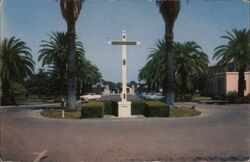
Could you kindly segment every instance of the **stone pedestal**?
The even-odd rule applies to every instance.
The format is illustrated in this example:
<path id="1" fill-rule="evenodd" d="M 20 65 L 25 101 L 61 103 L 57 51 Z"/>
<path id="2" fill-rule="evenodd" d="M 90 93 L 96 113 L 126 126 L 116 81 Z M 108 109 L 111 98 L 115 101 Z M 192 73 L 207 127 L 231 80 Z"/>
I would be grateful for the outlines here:
<path id="1" fill-rule="evenodd" d="M 131 102 L 127 101 L 122 101 L 118 102 L 118 117 L 131 117 Z"/>

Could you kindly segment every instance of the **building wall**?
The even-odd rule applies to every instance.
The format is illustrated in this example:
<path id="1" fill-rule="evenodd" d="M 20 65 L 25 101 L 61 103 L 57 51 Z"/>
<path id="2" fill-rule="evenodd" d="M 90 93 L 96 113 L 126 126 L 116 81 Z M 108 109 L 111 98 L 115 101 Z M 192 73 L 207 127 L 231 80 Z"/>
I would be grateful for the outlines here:
<path id="1" fill-rule="evenodd" d="M 230 92 L 231 91 L 238 91 L 238 72 L 226 72 L 226 78 L 227 82 L 226 89 L 226 93 Z"/>
<path id="2" fill-rule="evenodd" d="M 215 74 L 211 76 L 209 76 L 208 83 L 208 93 L 213 94 L 225 94 L 226 92 L 226 74 L 224 73 L 218 73 L 216 74 Z"/>
<path id="3" fill-rule="evenodd" d="M 225 73 L 220 73 L 214 74 L 214 75 L 209 77 L 208 84 L 208 92 L 211 94 L 226 94 L 231 91 L 238 91 L 238 72 L 223 72 Z M 246 94 L 250 93 L 250 70 L 249 72 L 245 72 L 245 76 L 246 86 L 244 93 L 244 95 L 248 95 Z"/>
<path id="4" fill-rule="evenodd" d="M 228 93 L 230 91 L 238 91 L 238 72 L 226 72 L 227 82 L 227 87 L 226 85 L 227 89 L 226 92 Z M 248 95 L 246 94 L 250 93 L 250 72 L 245 72 L 245 76 L 246 86 L 244 93 L 244 95 Z"/>
<path id="5" fill-rule="evenodd" d="M 236 67 L 231 63 L 228 64 L 223 66 L 217 66 L 216 64 L 212 65 L 209 65 L 207 89 L 208 89 L 208 93 L 213 94 L 226 94 L 230 91 L 238 91 L 238 73 Z M 247 72 L 245 72 L 246 89 L 245 89 L 244 93 L 246 96 L 249 92 L 250 94 L 250 67 L 247 67 Z"/>
<path id="6" fill-rule="evenodd" d="M 244 95 L 248 95 L 250 92 L 250 71 L 246 72 L 245 73 L 246 87 L 246 89 L 244 93 Z"/>

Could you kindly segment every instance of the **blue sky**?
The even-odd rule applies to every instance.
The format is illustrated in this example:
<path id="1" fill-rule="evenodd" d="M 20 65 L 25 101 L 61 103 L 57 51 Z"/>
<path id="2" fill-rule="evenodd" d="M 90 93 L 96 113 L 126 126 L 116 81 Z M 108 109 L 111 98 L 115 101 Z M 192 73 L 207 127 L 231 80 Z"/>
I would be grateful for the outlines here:
<path id="1" fill-rule="evenodd" d="M 109 80 L 117 82 L 121 81 L 121 47 L 108 45 L 108 41 L 113 40 L 121 39 L 121 31 L 126 30 L 128 39 L 141 41 L 142 45 L 138 46 L 130 46 L 127 50 L 127 75 L 128 81 L 137 80 L 138 72 L 145 64 L 150 50 L 155 44 L 158 39 L 162 39 L 164 34 L 164 23 L 156 5 L 154 0 L 85 0 L 82 10 L 77 23 L 77 33 L 80 41 L 84 43 L 86 54 L 86 58 L 92 61 L 101 71 L 105 80 Z M 211 63 L 213 63 L 212 57 L 214 48 L 226 42 L 220 36 L 224 35 L 226 31 L 231 31 L 235 28 L 240 29 L 249 28 L 250 18 L 250 4 L 239 0 L 192 0 L 188 3 L 183 0 L 181 4 L 181 10 L 176 22 L 174 31 L 175 37 L 175 41 L 194 41 L 201 46 L 204 52 L 208 54 Z M 4 31 L 4 36 L 7 37 L 15 36 L 25 41 L 32 50 L 33 58 L 36 62 L 36 69 L 41 68 L 41 63 L 37 62 L 40 41 L 48 39 L 48 34 L 54 31 L 66 31 L 66 25 L 61 15 L 58 1 L 54 0 L 6 0 L 3 7 Z"/>

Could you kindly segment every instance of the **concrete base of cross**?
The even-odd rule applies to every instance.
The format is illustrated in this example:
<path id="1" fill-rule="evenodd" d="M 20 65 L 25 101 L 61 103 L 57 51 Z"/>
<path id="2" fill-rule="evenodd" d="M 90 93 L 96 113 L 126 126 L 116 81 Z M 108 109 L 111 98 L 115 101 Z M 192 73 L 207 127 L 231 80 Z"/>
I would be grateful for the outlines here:
<path id="1" fill-rule="evenodd" d="M 118 102 L 118 117 L 131 117 L 131 102 L 127 101 L 122 101 Z"/>

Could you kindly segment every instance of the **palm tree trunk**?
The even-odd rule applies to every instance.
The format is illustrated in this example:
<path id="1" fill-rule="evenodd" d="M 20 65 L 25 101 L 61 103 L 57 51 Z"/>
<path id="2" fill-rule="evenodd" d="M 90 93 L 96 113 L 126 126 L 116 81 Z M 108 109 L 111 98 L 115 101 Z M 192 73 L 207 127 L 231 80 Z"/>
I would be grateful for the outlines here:
<path id="1" fill-rule="evenodd" d="M 181 100 L 184 101 L 185 101 L 185 95 L 187 91 L 187 75 L 185 71 L 182 71 L 181 74 Z"/>
<path id="2" fill-rule="evenodd" d="M 59 70 L 60 72 L 60 94 L 61 104 L 61 108 L 64 108 L 64 104 L 65 100 L 64 102 L 65 92 L 65 67 L 63 66 L 61 66 Z"/>
<path id="3" fill-rule="evenodd" d="M 79 99 L 79 97 L 81 94 L 81 83 L 79 78 L 77 78 L 77 99 Z"/>
<path id="4" fill-rule="evenodd" d="M 68 37 L 69 49 L 68 70 L 68 91 L 67 104 L 67 108 L 71 109 L 75 109 L 76 103 L 76 67 L 75 67 L 76 62 L 75 45 L 75 37 L 76 33 L 75 28 L 75 24 L 73 21 L 72 23 L 68 23 L 68 32 L 67 30 Z"/>
<path id="5" fill-rule="evenodd" d="M 166 75 L 166 103 L 172 106 L 174 106 L 174 82 L 173 65 L 173 39 L 174 35 L 173 34 L 173 30 L 171 29 L 166 25 L 165 27 L 166 35 L 165 33 L 166 47 L 166 55 L 167 60 L 166 69 L 167 70 Z"/>
<path id="6" fill-rule="evenodd" d="M 10 97 L 11 99 L 10 92 L 10 81 L 3 79 L 2 81 L 2 85 L 1 87 L 3 95 L 2 93 L 2 100 L 1 98 L 2 104 L 3 105 L 7 105 L 12 104 L 11 101 Z"/>
<path id="7" fill-rule="evenodd" d="M 245 84 L 245 75 L 244 74 L 246 67 L 244 66 L 240 68 L 239 71 L 238 87 L 238 96 L 243 97 L 244 97 L 244 90 L 246 85 Z"/>

